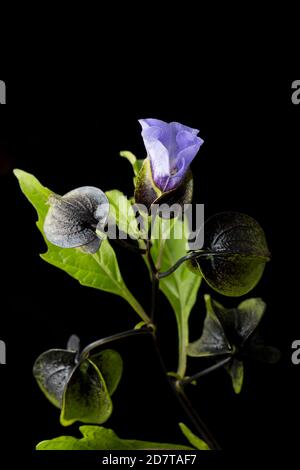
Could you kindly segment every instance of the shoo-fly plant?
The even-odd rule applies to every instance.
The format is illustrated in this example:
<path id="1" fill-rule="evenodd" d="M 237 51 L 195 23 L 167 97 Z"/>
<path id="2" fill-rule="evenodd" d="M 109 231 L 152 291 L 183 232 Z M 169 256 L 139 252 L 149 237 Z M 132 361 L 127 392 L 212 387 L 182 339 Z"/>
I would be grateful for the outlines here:
<path id="1" fill-rule="evenodd" d="M 128 302 L 140 319 L 139 323 L 133 322 L 132 330 L 117 333 L 97 340 L 81 349 L 78 336 L 71 336 L 65 349 L 52 349 L 42 353 L 34 363 L 33 374 L 41 390 L 52 404 L 60 409 L 60 422 L 64 427 L 76 422 L 86 424 L 80 428 L 83 438 L 63 437 L 41 442 L 36 448 L 40 450 L 73 449 L 195 449 L 204 450 L 221 448 L 215 438 L 204 424 L 187 395 L 189 384 L 201 385 L 198 379 L 218 369 L 224 369 L 229 373 L 235 393 L 241 393 L 244 374 L 244 363 L 252 358 L 272 363 L 278 361 L 280 354 L 276 349 L 265 344 L 259 332 L 259 324 L 266 310 L 266 304 L 260 298 L 251 298 L 226 308 L 209 295 L 205 295 L 206 313 L 202 330 L 197 341 L 189 343 L 189 317 L 194 306 L 196 315 L 200 315 L 195 306 L 201 279 L 213 290 L 226 297 L 239 297 L 249 293 L 260 280 L 270 256 L 264 232 L 258 222 L 248 215 L 234 212 L 220 213 L 201 223 L 197 230 L 204 243 L 196 249 L 194 244 L 189 244 L 189 232 L 185 207 L 192 202 L 193 178 L 190 166 L 203 144 L 199 131 L 176 122 L 168 123 L 155 119 L 140 119 L 146 152 L 146 159 L 138 159 L 129 151 L 120 152 L 131 163 L 134 174 L 134 196 L 129 198 L 118 190 L 105 191 L 91 186 L 74 189 L 61 196 L 43 186 L 34 176 L 21 170 L 15 170 L 21 189 L 38 213 L 37 225 L 47 243 L 47 252 L 41 255 L 42 259 L 68 273 L 83 285 L 118 295 Z M 166 296 L 174 313 L 178 329 L 178 369 L 170 372 L 160 357 L 166 377 L 186 415 L 186 424 L 178 423 L 187 442 L 173 444 L 121 439 L 112 431 L 102 426 L 109 418 L 113 410 L 112 396 L 121 379 L 124 359 L 113 348 L 118 341 L 136 335 L 146 335 L 152 337 L 158 355 L 162 338 L 157 342 L 157 319 L 160 314 L 157 301 L 160 291 Z M 152 288 L 151 305 L 143 305 L 128 288 L 121 274 L 111 239 L 115 239 L 135 257 L 141 256 L 148 267 Z M 190 375 L 188 357 L 198 358 L 199 372 Z M 178 209 L 168 212 L 166 208 L 175 205 Z"/>

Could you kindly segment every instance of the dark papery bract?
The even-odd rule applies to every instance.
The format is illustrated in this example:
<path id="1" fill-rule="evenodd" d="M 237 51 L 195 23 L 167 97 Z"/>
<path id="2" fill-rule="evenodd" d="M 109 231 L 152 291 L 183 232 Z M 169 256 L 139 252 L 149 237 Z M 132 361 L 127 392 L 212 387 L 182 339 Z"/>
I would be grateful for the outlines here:
<path id="1" fill-rule="evenodd" d="M 222 305 L 214 300 L 209 295 L 205 295 L 206 309 L 206 316 L 201 337 L 196 341 L 189 344 L 188 349 L 188 355 L 194 357 L 210 358 L 227 357 L 231 357 L 231 361 L 225 366 L 232 379 L 233 387 L 238 394 L 241 390 L 243 379 L 243 360 L 247 357 L 259 360 L 263 362 L 274 363 L 278 361 L 280 357 L 280 352 L 275 348 L 266 345 L 260 336 L 258 331 L 258 327 L 265 313 L 266 305 L 260 298 L 254 298 L 248 299 L 239 304 L 237 308 L 226 308 Z"/>
<path id="2" fill-rule="evenodd" d="M 89 253 L 95 253 L 100 247 L 101 241 L 104 236 L 103 232 L 106 225 L 109 212 L 109 203 L 107 197 L 100 189 L 89 186 L 74 189 L 63 196 L 52 194 L 48 200 L 50 207 L 45 219 L 44 226 L 45 235 L 48 240 L 55 245 L 64 248 L 71 248 L 80 247 L 85 251 Z"/>
<path id="3" fill-rule="evenodd" d="M 79 339 L 73 335 L 68 342 L 68 349 L 54 349 L 46 351 L 39 356 L 34 364 L 33 373 L 40 388 L 51 403 L 61 410 L 60 420 L 62 425 L 66 426 L 78 421 L 85 423 L 101 424 L 106 421 L 111 414 L 112 410 L 111 396 L 117 387 L 121 377 L 123 365 L 122 359 L 118 352 L 110 349 L 103 350 L 89 356 L 81 355 L 79 349 Z"/>
<path id="4" fill-rule="evenodd" d="M 190 266 L 194 271 L 202 275 L 208 284 L 215 290 L 223 295 L 236 297 L 244 295 L 251 291 L 260 280 L 264 271 L 266 263 L 270 258 L 270 254 L 268 248 L 264 232 L 257 221 L 247 215 L 235 212 L 225 212 L 211 216 L 199 230 L 205 232 L 202 235 L 204 242 L 203 250 L 199 250 L 198 257 L 196 251 L 194 257 L 190 262 Z"/>

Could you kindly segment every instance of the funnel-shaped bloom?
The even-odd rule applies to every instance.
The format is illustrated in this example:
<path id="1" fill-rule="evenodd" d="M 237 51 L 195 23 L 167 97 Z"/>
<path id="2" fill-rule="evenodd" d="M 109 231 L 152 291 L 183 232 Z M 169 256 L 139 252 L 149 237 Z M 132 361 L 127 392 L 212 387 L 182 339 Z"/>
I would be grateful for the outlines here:
<path id="1" fill-rule="evenodd" d="M 147 152 L 148 157 L 150 160 L 153 180 L 156 186 L 163 192 L 167 192 L 176 189 L 183 181 L 191 163 L 204 141 L 198 135 L 199 131 L 176 122 L 167 123 L 163 121 L 155 119 L 141 119 L 139 121 L 142 127 L 142 135 Z"/>

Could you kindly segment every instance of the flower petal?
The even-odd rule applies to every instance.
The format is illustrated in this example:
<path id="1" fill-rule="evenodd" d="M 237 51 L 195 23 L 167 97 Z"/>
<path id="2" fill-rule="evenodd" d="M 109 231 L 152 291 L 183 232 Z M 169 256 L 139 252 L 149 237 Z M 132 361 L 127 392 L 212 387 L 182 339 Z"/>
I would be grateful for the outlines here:
<path id="1" fill-rule="evenodd" d="M 172 125 L 176 130 L 178 132 L 182 131 L 186 131 L 193 134 L 193 135 L 197 135 L 200 131 L 197 129 L 195 129 L 177 122 L 171 122 L 170 125 Z"/>
<path id="2" fill-rule="evenodd" d="M 161 129 L 156 127 L 146 128 L 146 129 L 142 131 L 142 135 L 149 159 L 150 159 L 152 174 L 153 179 L 156 185 L 159 189 L 163 190 L 166 182 L 170 174 L 170 166 L 169 153 L 167 149 L 160 140 L 161 133 Z"/>
<path id="3" fill-rule="evenodd" d="M 143 130 L 148 128 L 151 127 L 163 127 L 161 128 L 168 126 L 168 123 L 165 122 L 157 119 L 148 118 L 150 119 L 142 119 L 138 120 L 138 121 L 142 127 Z"/>
<path id="4" fill-rule="evenodd" d="M 196 137 L 200 130 L 188 127 L 177 122 L 167 123 L 163 121 L 155 119 L 140 119 L 140 123 L 142 127 L 142 135 L 150 162 L 151 162 L 152 175 L 154 182 L 159 189 L 164 192 L 174 189 L 182 183 L 190 164 L 196 155 L 203 141 L 200 137 Z"/>
<path id="5" fill-rule="evenodd" d="M 189 146 L 184 148 L 178 152 L 177 158 L 179 161 L 182 160 L 186 163 L 185 164 L 186 169 L 187 169 L 197 154 L 201 146 L 204 142 L 201 138 L 198 137 L 194 137 L 192 145 Z"/>

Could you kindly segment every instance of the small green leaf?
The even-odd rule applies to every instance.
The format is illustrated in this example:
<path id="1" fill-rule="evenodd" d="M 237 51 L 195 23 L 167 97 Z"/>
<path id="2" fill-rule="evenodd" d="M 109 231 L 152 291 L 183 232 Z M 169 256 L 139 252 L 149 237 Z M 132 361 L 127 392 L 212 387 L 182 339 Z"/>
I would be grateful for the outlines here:
<path id="1" fill-rule="evenodd" d="M 67 426 L 72 424 L 76 421 L 80 421 L 84 423 L 100 424 L 106 421 L 112 413 L 112 403 L 103 377 L 100 371 L 91 360 L 87 359 L 75 368 L 70 378 L 64 392 L 60 421 L 63 426 Z"/>
<path id="2" fill-rule="evenodd" d="M 215 305 L 219 305 L 220 308 L 224 308 L 215 302 L 212 305 L 212 300 L 209 295 L 205 295 L 206 310 L 207 312 L 201 337 L 196 341 L 188 345 L 188 355 L 194 357 L 205 357 L 228 354 L 232 354 L 233 352 L 232 348 L 227 338 L 221 323 L 214 311 Z"/>
<path id="3" fill-rule="evenodd" d="M 179 426 L 182 432 L 192 446 L 199 450 L 210 450 L 207 444 L 201 439 L 190 431 L 190 429 L 183 423 L 179 423 Z"/>
<path id="4" fill-rule="evenodd" d="M 160 280 L 159 287 L 168 299 L 175 313 L 178 327 L 180 364 L 178 374 L 184 376 L 186 365 L 186 359 L 188 339 L 188 319 L 197 297 L 197 293 L 201 282 L 201 277 L 193 273 L 184 263 L 171 275 Z M 187 243 L 186 234 L 184 223 L 178 219 L 166 220 L 157 217 L 155 223 L 160 225 L 154 228 L 154 234 L 161 233 L 161 238 L 154 239 L 151 252 L 157 266 L 159 266 L 161 271 L 165 271 L 175 264 L 176 261 L 186 254 Z"/>
<path id="5" fill-rule="evenodd" d="M 79 428 L 84 438 L 79 439 L 69 436 L 63 436 L 50 440 L 43 441 L 37 445 L 36 449 L 39 450 L 151 450 L 193 450 L 193 448 L 177 444 L 167 444 L 136 440 L 122 439 L 117 436 L 113 430 L 102 427 L 94 426 L 82 426 Z"/>
<path id="6" fill-rule="evenodd" d="M 99 353 L 90 357 L 90 361 L 94 363 L 101 373 L 105 381 L 109 394 L 112 395 L 116 389 L 120 381 L 122 375 L 123 367 L 123 362 L 121 357 L 119 353 L 114 350 L 108 349 L 102 351 Z"/>
<path id="7" fill-rule="evenodd" d="M 140 329 L 146 325 L 144 321 L 140 321 L 142 322 L 137 323 L 134 328 L 135 330 L 139 330 Z"/>
<path id="8" fill-rule="evenodd" d="M 200 257 L 191 261 L 193 267 L 197 264 L 203 276 L 209 285 L 215 290 L 225 296 L 241 296 L 246 294 L 254 288 L 261 278 L 265 268 L 266 263 L 270 256 L 264 232 L 258 223 L 252 218 L 244 214 L 232 212 L 225 212 L 212 217 L 204 224 L 205 240 L 204 252 L 211 252 L 211 256 Z"/>
<path id="9" fill-rule="evenodd" d="M 134 239 L 138 239 L 140 237 L 140 233 L 137 221 L 132 205 L 125 195 L 121 191 L 115 190 L 106 192 L 106 195 L 109 201 L 110 205 L 110 217 L 113 217 L 120 231 Z"/>
<path id="10" fill-rule="evenodd" d="M 92 255 L 83 252 L 77 248 L 60 248 L 48 242 L 44 235 L 43 228 L 44 220 L 48 210 L 48 201 L 51 191 L 41 185 L 37 179 L 32 175 L 20 170 L 13 170 L 19 181 L 20 185 L 22 191 L 35 208 L 39 216 L 37 225 L 44 237 L 48 248 L 47 252 L 41 255 L 41 258 L 51 264 L 63 270 L 76 279 L 83 285 L 106 291 L 120 296 L 125 299 L 147 324 L 149 319 L 141 306 L 126 286 L 120 272 L 116 256 L 114 251 L 107 239 L 103 240 L 99 251 Z"/>
<path id="11" fill-rule="evenodd" d="M 136 178 L 143 164 L 144 160 L 145 159 L 137 159 L 135 155 L 132 152 L 128 151 L 121 151 L 120 154 L 120 156 L 126 158 L 131 164 L 133 168 L 134 174 L 135 176 L 133 180 L 134 180 L 134 185 L 136 185 Z"/>
<path id="12" fill-rule="evenodd" d="M 243 362 L 233 358 L 233 360 L 228 364 L 225 367 L 231 378 L 232 382 L 233 388 L 236 394 L 240 393 L 242 388 L 244 376 L 244 369 Z"/>

